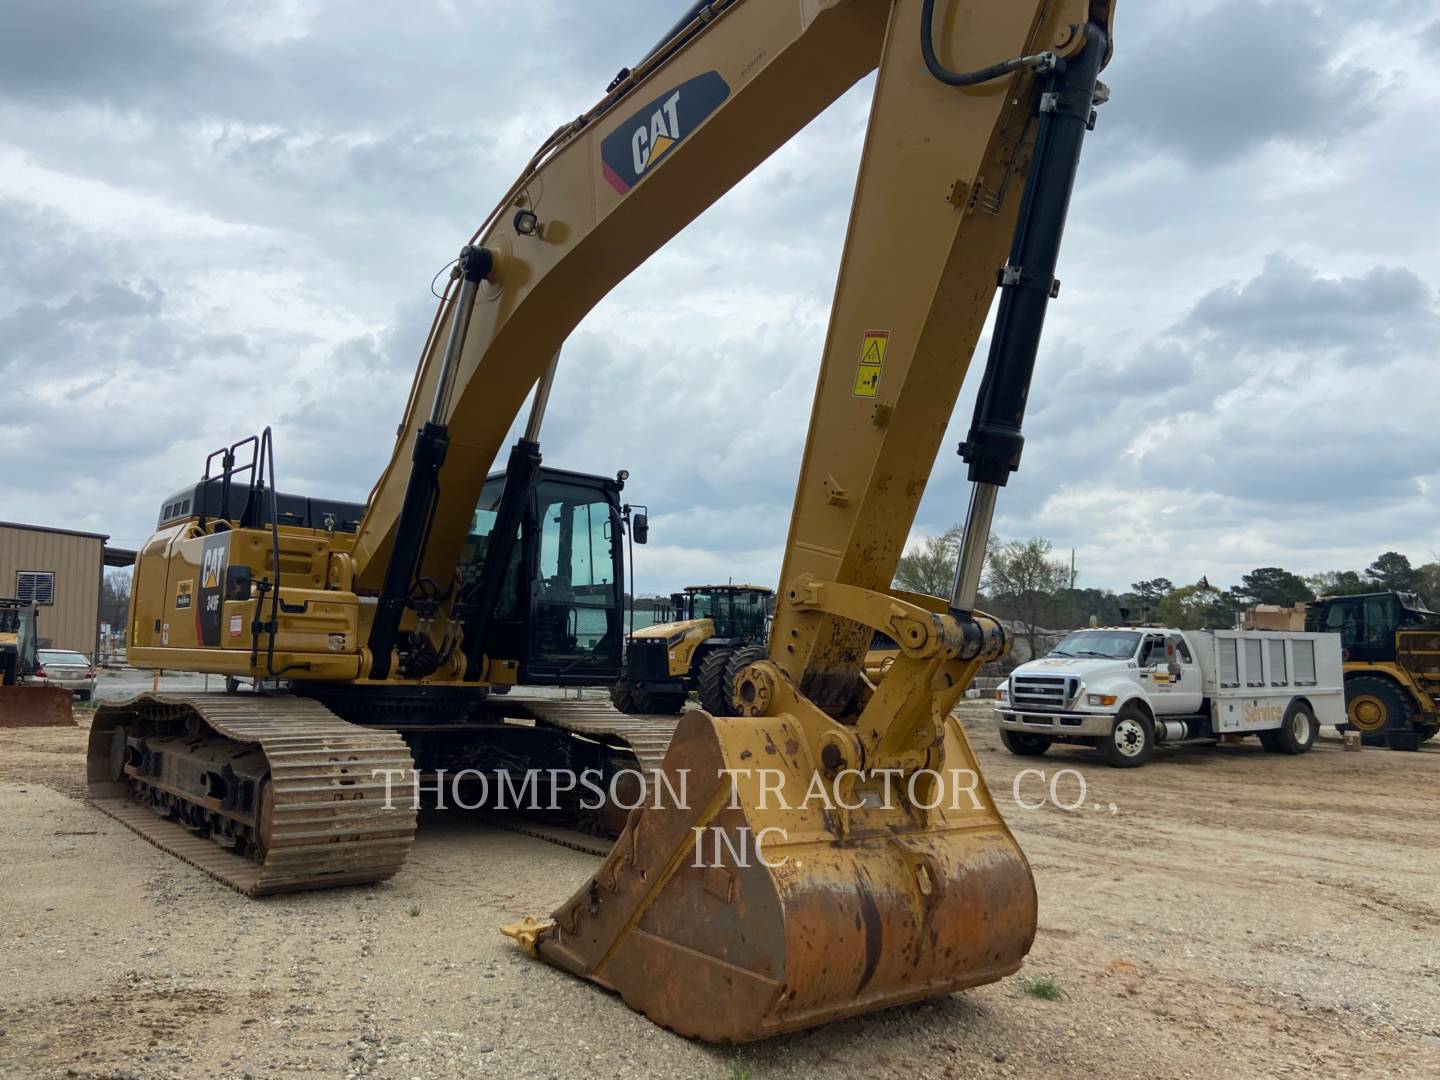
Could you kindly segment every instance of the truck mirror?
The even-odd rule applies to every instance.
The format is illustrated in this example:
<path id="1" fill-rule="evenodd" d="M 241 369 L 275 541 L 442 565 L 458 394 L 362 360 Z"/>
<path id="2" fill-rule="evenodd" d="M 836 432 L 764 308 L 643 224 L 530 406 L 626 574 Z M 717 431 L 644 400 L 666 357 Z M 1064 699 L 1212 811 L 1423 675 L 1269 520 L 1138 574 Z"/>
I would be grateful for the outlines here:
<path id="1" fill-rule="evenodd" d="M 633 515 L 632 522 L 632 533 L 635 544 L 646 544 L 648 539 L 648 515 L 643 512 L 638 512 Z"/>

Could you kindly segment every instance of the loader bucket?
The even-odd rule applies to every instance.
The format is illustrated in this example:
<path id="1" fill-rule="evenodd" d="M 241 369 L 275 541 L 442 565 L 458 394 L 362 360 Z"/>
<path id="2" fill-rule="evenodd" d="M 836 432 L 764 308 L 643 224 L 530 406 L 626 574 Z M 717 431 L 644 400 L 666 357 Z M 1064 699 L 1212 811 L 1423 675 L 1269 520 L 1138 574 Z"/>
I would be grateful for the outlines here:
<path id="1" fill-rule="evenodd" d="M 504 929 L 537 957 L 620 994 L 626 1004 L 681 1035 L 734 1044 L 993 981 L 1017 970 L 1036 933 L 1036 895 L 1030 868 L 985 789 L 965 734 L 946 706 L 934 737 L 940 780 L 920 800 L 937 808 L 919 812 L 898 790 L 888 806 L 878 785 L 852 790 L 842 836 L 816 785 L 826 768 L 812 757 L 796 715 L 719 718 L 697 710 L 682 717 L 662 767 L 669 785 L 657 784 L 650 803 L 633 811 L 614 848 L 591 879 L 547 921 L 530 919 Z"/>
<path id="2" fill-rule="evenodd" d="M 0 686 L 0 727 L 69 726 L 75 726 L 71 707 L 72 695 L 69 690 L 55 687 L 15 685 L 11 686 Z"/>

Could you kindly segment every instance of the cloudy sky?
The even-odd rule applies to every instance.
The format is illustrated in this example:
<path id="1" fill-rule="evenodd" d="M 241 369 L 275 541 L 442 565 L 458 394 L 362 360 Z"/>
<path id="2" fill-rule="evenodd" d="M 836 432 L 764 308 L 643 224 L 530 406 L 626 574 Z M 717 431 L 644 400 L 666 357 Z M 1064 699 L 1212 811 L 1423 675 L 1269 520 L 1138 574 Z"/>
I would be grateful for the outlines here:
<path id="1" fill-rule="evenodd" d="M 274 424 L 282 489 L 362 500 L 386 460 L 433 304 L 428 285 L 547 133 L 594 102 L 618 68 L 637 59 L 678 16 L 681 0 L 588 3 L 566 0 L 410 0 L 406 4 L 278 0 L 0 0 L 0 518 L 107 532 L 123 547 L 143 541 L 164 496 L 196 478 L 207 450 Z M 1362 567 L 1386 548 L 1425 562 L 1440 552 L 1440 213 L 1437 208 L 1440 17 L 1432 0 L 1224 0 L 1119 4 L 1110 101 L 1087 148 L 1030 407 L 1024 468 L 1002 495 L 996 531 L 1076 549 L 1081 584 L 1119 588 L 1155 575 L 1228 584 L 1258 564 L 1307 571 Z M 628 496 L 652 506 L 652 543 L 639 557 L 641 592 L 723 577 L 775 580 L 804 433 L 824 333 L 871 86 L 867 79 L 609 296 L 568 342 L 544 440 L 549 464 L 632 474 Z M 968 425 L 977 368 L 933 475 L 914 535 L 934 534 L 961 519 L 967 492 L 955 447 Z M 728 390 L 740 380 L 756 392 L 739 406 Z"/>

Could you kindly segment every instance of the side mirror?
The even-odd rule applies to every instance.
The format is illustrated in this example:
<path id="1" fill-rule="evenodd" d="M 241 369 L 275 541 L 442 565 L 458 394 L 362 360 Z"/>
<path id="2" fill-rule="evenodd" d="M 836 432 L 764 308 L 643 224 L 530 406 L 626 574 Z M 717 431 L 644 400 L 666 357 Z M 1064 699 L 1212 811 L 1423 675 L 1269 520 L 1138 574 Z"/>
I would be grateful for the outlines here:
<path id="1" fill-rule="evenodd" d="M 648 514 L 641 512 L 636 512 L 632 518 L 632 534 L 634 542 L 638 544 L 646 544 L 648 540 Z"/>

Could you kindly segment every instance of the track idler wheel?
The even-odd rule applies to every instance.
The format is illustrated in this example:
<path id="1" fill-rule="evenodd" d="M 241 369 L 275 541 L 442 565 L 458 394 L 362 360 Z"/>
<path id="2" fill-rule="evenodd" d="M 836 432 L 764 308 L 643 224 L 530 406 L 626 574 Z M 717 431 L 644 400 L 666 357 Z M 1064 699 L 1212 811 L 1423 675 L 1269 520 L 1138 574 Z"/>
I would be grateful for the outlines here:
<path id="1" fill-rule="evenodd" d="M 651 804 L 633 812 L 613 850 L 594 875 L 548 922 L 532 919 L 504 929 L 535 956 L 620 994 L 629 1007 L 684 1035 L 725 1043 L 742 1042 L 992 981 L 1016 971 L 1034 939 L 1037 897 L 1028 864 L 994 808 L 958 722 L 945 723 L 939 785 L 919 788 L 939 808 L 925 812 L 908 803 L 900 780 L 888 807 L 865 786 L 861 809 L 833 813 L 809 793 L 836 770 L 812 759 L 793 716 L 718 718 L 693 710 L 681 719 L 663 765 L 681 805 L 662 786 Z M 944 779 L 947 769 L 969 771 L 953 781 Z"/>

